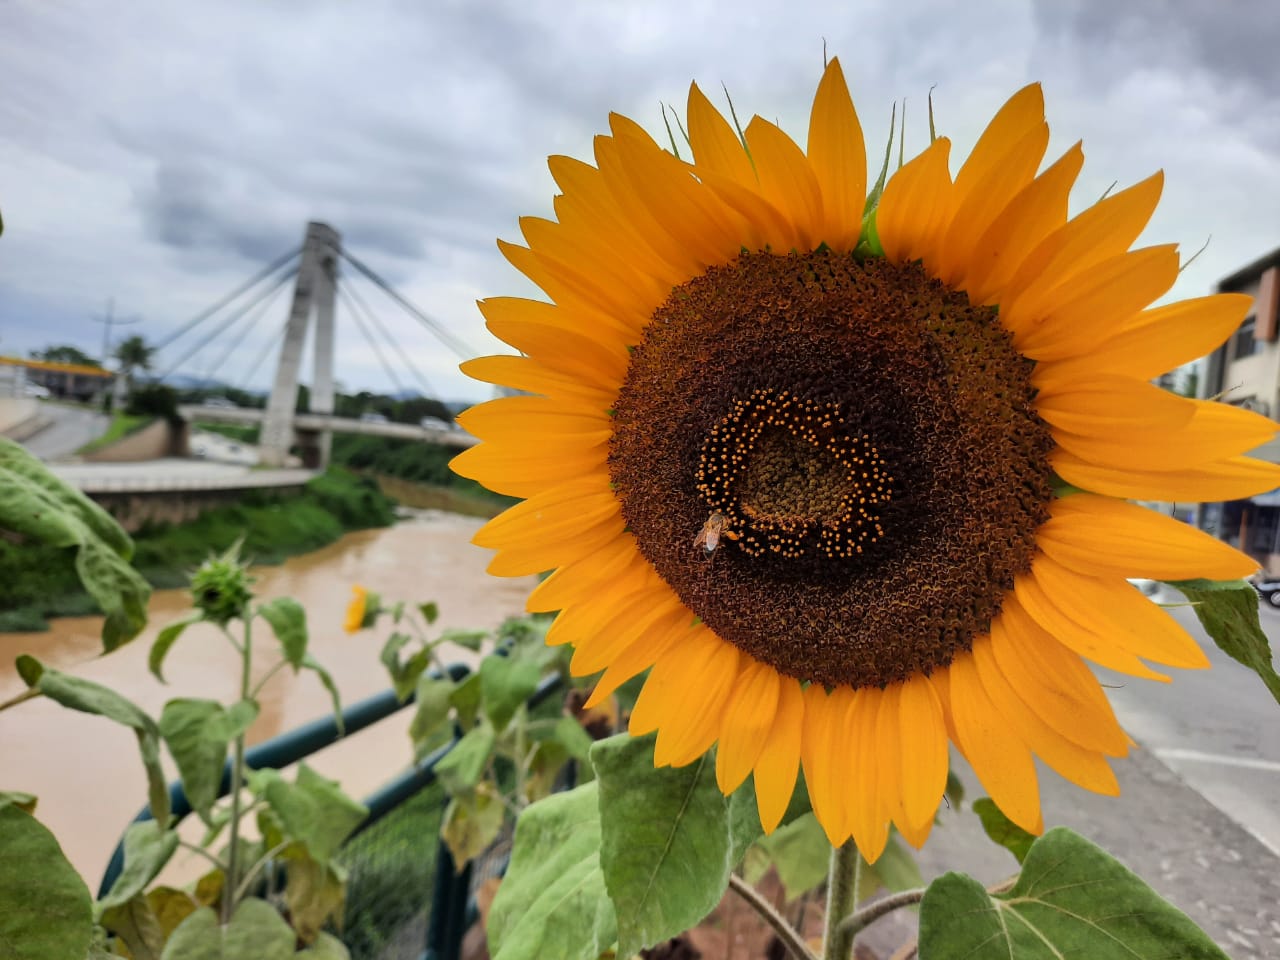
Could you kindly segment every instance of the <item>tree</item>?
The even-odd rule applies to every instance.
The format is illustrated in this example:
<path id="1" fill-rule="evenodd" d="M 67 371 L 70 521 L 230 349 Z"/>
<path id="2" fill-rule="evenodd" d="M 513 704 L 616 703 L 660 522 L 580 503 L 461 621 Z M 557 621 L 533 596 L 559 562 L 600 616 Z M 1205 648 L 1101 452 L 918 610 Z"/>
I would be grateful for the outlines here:
<path id="1" fill-rule="evenodd" d="M 148 345 L 141 335 L 132 335 L 121 341 L 117 346 L 114 352 L 114 358 L 119 362 L 122 375 L 129 378 L 135 370 L 149 370 L 156 350 L 154 346 Z"/>
<path id="2" fill-rule="evenodd" d="M 98 367 L 102 366 L 100 361 L 86 354 L 75 346 L 63 344 L 51 346 L 42 351 L 32 351 L 31 356 L 35 359 L 55 363 L 62 363 Z"/>

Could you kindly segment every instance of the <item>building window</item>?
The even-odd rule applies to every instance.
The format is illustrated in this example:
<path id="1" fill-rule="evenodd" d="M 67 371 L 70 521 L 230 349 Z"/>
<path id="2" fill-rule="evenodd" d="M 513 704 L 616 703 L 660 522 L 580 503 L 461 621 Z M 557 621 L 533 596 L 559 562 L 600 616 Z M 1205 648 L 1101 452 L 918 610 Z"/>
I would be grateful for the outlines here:
<path id="1" fill-rule="evenodd" d="M 1233 338 L 1232 356 L 1235 361 L 1261 352 L 1261 344 L 1255 337 L 1256 325 L 1256 320 L 1255 316 L 1248 316 L 1238 329 Z"/>

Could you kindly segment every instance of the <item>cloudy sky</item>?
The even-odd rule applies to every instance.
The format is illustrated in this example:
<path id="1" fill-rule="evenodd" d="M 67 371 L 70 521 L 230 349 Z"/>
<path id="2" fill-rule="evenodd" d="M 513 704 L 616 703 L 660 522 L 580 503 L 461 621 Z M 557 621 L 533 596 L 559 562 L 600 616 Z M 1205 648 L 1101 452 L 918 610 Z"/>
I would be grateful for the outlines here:
<path id="1" fill-rule="evenodd" d="M 1055 155 L 1083 138 L 1087 161 L 1075 195 L 1078 207 L 1164 167 L 1165 197 L 1144 240 L 1181 243 L 1186 256 L 1213 240 L 1174 288 L 1181 297 L 1208 292 L 1219 278 L 1280 245 L 1280 2 L 1256 0 L 1212 4 L 1191 0 L 984 0 L 980 3 L 657 0 L 329 0 L 182 2 L 171 0 L 0 0 L 0 353 L 20 354 L 62 341 L 99 354 L 105 305 L 143 322 L 117 331 L 159 340 L 299 243 L 307 220 L 324 220 L 342 233 L 346 247 L 477 352 L 507 352 L 486 333 L 473 301 L 480 297 L 533 291 L 496 251 L 495 237 L 517 239 L 520 214 L 550 215 L 554 189 L 544 158 L 554 152 L 590 159 L 591 139 L 616 109 L 661 132 L 660 102 L 683 105 L 691 78 L 711 95 L 727 84 L 743 122 L 753 112 L 778 121 L 801 142 L 825 47 L 841 58 L 870 143 L 884 143 L 892 101 L 907 98 L 908 152 L 926 145 L 925 96 L 932 87 L 939 131 L 951 135 L 962 158 L 996 107 L 1028 80 L 1043 80 Z M 246 316 L 184 367 L 239 383 L 260 359 L 251 386 L 266 385 L 288 298 L 280 295 L 260 318 Z M 456 372 L 458 358 L 419 324 L 356 279 L 356 289 L 407 351 L 422 377 L 442 397 L 478 399 L 488 392 Z M 337 375 L 347 389 L 391 389 L 393 384 L 340 301 Z M 210 320 L 161 354 L 163 370 L 216 323 Z M 389 347 L 382 348 L 404 386 L 417 382 Z"/>

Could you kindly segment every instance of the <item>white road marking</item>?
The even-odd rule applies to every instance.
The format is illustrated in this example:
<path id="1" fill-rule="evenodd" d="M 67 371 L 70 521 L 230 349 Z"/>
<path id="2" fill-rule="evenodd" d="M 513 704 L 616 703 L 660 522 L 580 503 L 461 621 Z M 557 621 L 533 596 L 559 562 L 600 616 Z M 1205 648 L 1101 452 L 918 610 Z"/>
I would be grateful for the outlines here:
<path id="1" fill-rule="evenodd" d="M 1182 748 L 1155 749 L 1156 756 L 1163 760 L 1185 760 L 1280 773 L 1280 762 L 1212 753 Z"/>

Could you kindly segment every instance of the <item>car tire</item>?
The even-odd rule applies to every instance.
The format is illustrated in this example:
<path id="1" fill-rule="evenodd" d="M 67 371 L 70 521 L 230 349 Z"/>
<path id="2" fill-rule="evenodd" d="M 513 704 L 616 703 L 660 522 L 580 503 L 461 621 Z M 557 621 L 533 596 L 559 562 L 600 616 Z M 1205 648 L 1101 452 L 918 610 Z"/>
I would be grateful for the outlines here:
<path id="1" fill-rule="evenodd" d="M 1273 590 L 1264 594 L 1267 603 L 1273 608 L 1280 609 L 1280 590 Z"/>

